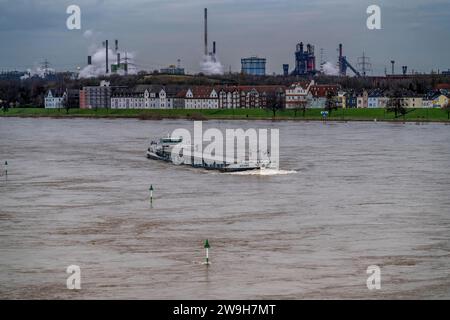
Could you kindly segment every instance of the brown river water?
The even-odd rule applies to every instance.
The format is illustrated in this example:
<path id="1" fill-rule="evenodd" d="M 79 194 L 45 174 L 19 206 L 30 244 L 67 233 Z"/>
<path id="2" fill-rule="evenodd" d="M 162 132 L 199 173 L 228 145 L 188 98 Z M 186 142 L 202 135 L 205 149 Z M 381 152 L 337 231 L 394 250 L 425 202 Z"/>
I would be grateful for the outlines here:
<path id="1" fill-rule="evenodd" d="M 162 136 L 177 128 L 193 129 L 193 122 L 183 120 L 145 121 L 134 120 L 48 119 L 0 118 L 0 298 L 7 299 L 120 299 L 366 299 L 413 299 L 450 299 L 450 126 L 441 124 L 342 123 L 246 121 L 206 121 L 203 128 L 280 128 L 280 170 L 263 173 L 227 174 L 179 166 L 146 159 L 145 152 L 151 138 Z M 68 290 L 66 267 L 77 264 L 81 269 L 81 290 Z M 381 267 L 381 290 L 368 290 L 366 270 L 371 264 Z M 203 242 L 209 238 L 211 266 L 205 267 Z M 151 184 L 155 187 L 153 209 L 149 203 L 149 188 Z M 8 180 L 4 174 L 4 161 L 8 161 Z"/>

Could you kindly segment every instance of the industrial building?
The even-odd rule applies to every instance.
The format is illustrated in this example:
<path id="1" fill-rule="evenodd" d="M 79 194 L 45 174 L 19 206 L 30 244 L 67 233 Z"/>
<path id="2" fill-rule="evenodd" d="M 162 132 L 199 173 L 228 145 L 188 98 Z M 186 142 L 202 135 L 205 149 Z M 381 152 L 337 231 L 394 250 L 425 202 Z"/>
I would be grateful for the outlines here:
<path id="1" fill-rule="evenodd" d="M 1 71 L 0 74 L 0 80 L 12 81 L 16 81 L 21 80 L 23 76 L 30 75 L 26 72 L 12 71 Z"/>
<path id="2" fill-rule="evenodd" d="M 358 77 L 362 75 L 348 62 L 347 57 L 343 55 L 343 45 L 341 44 L 339 44 L 339 50 L 338 48 L 339 53 L 338 62 L 339 72 L 340 76 L 346 76 L 347 72 L 347 68 L 350 68 Z"/>
<path id="3" fill-rule="evenodd" d="M 185 69 L 180 67 L 181 66 L 170 65 L 169 67 L 160 69 L 160 73 L 164 74 L 173 75 L 184 75 L 185 73 Z"/>
<path id="4" fill-rule="evenodd" d="M 283 64 L 283 75 L 285 76 L 289 76 L 289 64 Z"/>
<path id="5" fill-rule="evenodd" d="M 314 46 L 308 43 L 305 51 L 303 41 L 296 45 L 295 60 L 295 69 L 291 75 L 303 76 L 308 75 L 312 75 L 316 73 L 316 60 L 314 50 Z"/>
<path id="6" fill-rule="evenodd" d="M 266 73 L 266 59 L 264 58 L 260 58 L 256 56 L 251 56 L 253 57 L 246 58 L 242 58 L 241 61 L 241 71 L 242 73 L 247 75 L 264 76 Z"/>

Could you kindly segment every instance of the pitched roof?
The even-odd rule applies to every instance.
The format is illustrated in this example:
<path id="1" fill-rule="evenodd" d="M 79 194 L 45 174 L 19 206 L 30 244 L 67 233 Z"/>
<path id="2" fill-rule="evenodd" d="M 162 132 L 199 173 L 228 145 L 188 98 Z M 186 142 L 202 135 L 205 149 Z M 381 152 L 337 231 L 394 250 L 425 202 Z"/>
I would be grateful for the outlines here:
<path id="1" fill-rule="evenodd" d="M 186 89 L 182 89 L 184 90 L 179 91 L 176 95 L 177 98 L 185 98 L 188 90 Z"/>
<path id="2" fill-rule="evenodd" d="M 295 83 L 294 83 L 289 86 L 289 88 L 293 88 L 292 89 L 298 86 L 299 86 L 304 89 L 305 89 L 309 86 L 311 82 L 305 81 L 300 81 Z"/>
<path id="3" fill-rule="evenodd" d="M 210 98 L 213 88 L 214 87 L 204 86 L 195 86 L 189 89 L 191 90 L 194 99 L 205 99 Z"/>
<path id="4" fill-rule="evenodd" d="M 318 97 L 326 97 L 327 93 L 329 92 L 336 93 L 339 89 L 339 85 L 333 84 L 335 85 L 315 85 L 311 86 L 310 90 L 313 96 Z"/>
<path id="5" fill-rule="evenodd" d="M 159 85 L 138 85 L 136 86 L 135 86 L 133 91 L 137 93 L 143 93 L 147 90 L 149 91 L 147 92 L 152 92 L 159 93 L 163 88 L 163 86 Z"/>
<path id="6" fill-rule="evenodd" d="M 440 83 L 442 84 L 437 84 L 435 89 L 438 90 L 450 90 L 450 84 L 446 83 Z"/>
<path id="7" fill-rule="evenodd" d="M 278 90 L 282 89 L 284 93 L 286 86 L 280 85 L 260 85 L 258 86 L 238 86 L 238 90 L 241 91 L 250 91 L 255 90 L 259 93 L 272 93 L 277 91 Z"/>

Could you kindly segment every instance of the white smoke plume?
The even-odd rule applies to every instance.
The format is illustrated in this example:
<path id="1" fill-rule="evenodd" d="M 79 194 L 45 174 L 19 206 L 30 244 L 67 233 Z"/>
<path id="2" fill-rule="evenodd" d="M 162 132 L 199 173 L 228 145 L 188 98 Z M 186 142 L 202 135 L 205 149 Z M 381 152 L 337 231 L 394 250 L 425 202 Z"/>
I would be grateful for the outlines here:
<path id="1" fill-rule="evenodd" d="M 330 62 L 326 62 L 322 67 L 325 75 L 330 75 L 335 76 L 339 75 L 339 69 L 334 64 Z"/>
<path id="2" fill-rule="evenodd" d="M 23 80 L 30 79 L 28 78 L 36 77 L 45 78 L 47 75 L 56 73 L 55 72 L 55 69 L 51 68 L 44 69 L 44 68 L 40 66 L 36 66 L 31 69 L 27 69 L 27 74 L 23 75 L 20 79 Z"/>
<path id="3" fill-rule="evenodd" d="M 208 56 L 204 56 L 203 60 L 200 65 L 201 67 L 202 72 L 207 75 L 221 75 L 224 73 L 224 69 L 222 65 L 218 59 L 217 58 L 210 55 L 206 55 Z"/>
<path id="4" fill-rule="evenodd" d="M 110 47 L 115 45 L 110 42 L 110 46 L 108 50 L 109 66 L 109 72 L 110 73 L 106 74 L 106 49 L 103 47 L 99 47 L 97 43 L 100 43 L 97 40 L 100 34 L 91 30 L 88 30 L 84 32 L 83 36 L 91 42 L 89 46 L 89 52 L 91 56 L 92 63 L 91 65 L 87 65 L 81 70 L 79 74 L 79 78 L 91 78 L 108 75 L 111 75 L 111 65 L 117 63 L 117 55 L 115 51 Z M 137 74 L 137 70 L 133 62 L 135 58 L 135 54 L 132 52 L 127 52 L 125 55 L 125 52 L 119 51 L 121 58 L 121 63 L 123 63 L 125 56 L 128 60 L 128 74 Z M 113 74 L 125 75 L 125 71 L 121 69 Z"/>

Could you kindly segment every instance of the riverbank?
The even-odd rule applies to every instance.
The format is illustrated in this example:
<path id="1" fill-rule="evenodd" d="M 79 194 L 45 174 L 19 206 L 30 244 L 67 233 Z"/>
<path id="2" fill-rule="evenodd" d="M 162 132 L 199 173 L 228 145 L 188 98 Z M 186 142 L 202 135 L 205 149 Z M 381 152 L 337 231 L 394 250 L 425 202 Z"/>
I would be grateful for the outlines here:
<path id="1" fill-rule="evenodd" d="M 320 109 L 307 109 L 304 115 L 302 111 L 288 110 L 283 110 L 277 111 L 274 118 L 272 110 L 258 109 L 230 109 L 196 110 L 176 109 L 158 110 L 121 109 L 100 109 L 96 110 L 92 109 L 70 109 L 68 112 L 64 109 L 24 108 L 12 108 L 6 112 L 0 111 L 0 117 L 39 117 L 62 118 L 80 117 L 85 118 L 135 118 L 146 120 L 179 119 L 204 120 L 213 119 L 234 120 L 283 120 L 314 121 L 323 120 Z M 398 121 L 402 122 L 406 121 L 411 122 L 446 122 L 450 123 L 447 112 L 440 109 L 412 109 L 408 110 L 407 114 L 396 118 L 394 113 L 390 113 L 383 109 L 340 109 L 331 113 L 326 120 L 335 121 Z"/>

